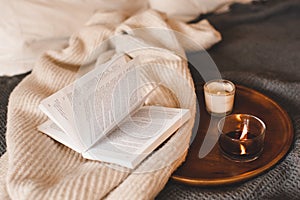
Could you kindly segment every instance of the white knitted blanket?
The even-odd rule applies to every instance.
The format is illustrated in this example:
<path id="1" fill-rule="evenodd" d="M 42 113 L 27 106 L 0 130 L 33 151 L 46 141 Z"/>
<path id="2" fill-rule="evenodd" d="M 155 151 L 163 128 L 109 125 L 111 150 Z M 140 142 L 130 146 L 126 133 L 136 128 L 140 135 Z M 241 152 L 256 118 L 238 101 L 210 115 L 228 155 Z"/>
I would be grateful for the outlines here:
<path id="1" fill-rule="evenodd" d="M 153 199 L 164 186 L 171 174 L 184 160 L 188 148 L 194 117 L 176 132 L 162 147 L 149 157 L 134 171 L 123 171 L 115 169 L 104 163 L 83 159 L 81 155 L 59 143 L 37 130 L 37 126 L 46 121 L 46 116 L 37 108 L 40 101 L 67 85 L 75 80 L 79 68 L 94 62 L 97 56 L 110 52 L 131 51 L 118 44 L 98 49 L 105 40 L 116 34 L 125 33 L 147 43 L 144 38 L 157 40 L 148 45 L 168 49 L 183 55 L 183 48 L 195 48 L 186 41 L 180 41 L 179 45 L 175 45 L 178 41 L 176 37 L 173 38 L 174 44 L 164 35 L 157 35 L 152 32 L 146 36 L 142 34 L 134 35 L 133 28 L 154 27 L 166 30 L 173 29 L 185 35 L 206 49 L 220 40 L 220 35 L 205 21 L 190 25 L 176 20 L 169 19 L 163 14 L 153 10 L 147 10 L 129 18 L 121 13 L 111 12 L 96 13 L 84 27 L 70 38 L 68 47 L 60 51 L 49 51 L 43 54 L 35 66 L 31 74 L 24 79 L 15 89 L 9 99 L 7 127 L 7 153 L 1 157 L 0 172 L 0 199 L 104 199 Z M 141 56 L 147 62 L 165 66 L 181 75 L 192 90 L 188 90 L 173 74 L 159 68 L 153 68 L 150 75 L 163 82 L 174 91 L 181 107 L 189 108 L 191 113 L 195 114 L 195 97 L 192 79 L 184 57 L 180 59 L 170 59 L 157 55 L 153 56 L 144 51 L 135 51 L 131 56 Z M 174 97 L 162 89 L 152 97 L 149 102 L 162 102 L 171 106 Z"/>

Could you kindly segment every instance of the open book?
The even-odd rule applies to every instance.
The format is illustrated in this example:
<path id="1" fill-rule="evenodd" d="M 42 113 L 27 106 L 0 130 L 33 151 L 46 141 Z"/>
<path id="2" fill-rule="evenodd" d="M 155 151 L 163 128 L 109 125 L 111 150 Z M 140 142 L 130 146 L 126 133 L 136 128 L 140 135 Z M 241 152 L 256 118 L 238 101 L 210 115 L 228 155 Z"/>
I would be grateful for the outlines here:
<path id="1" fill-rule="evenodd" d="M 78 79 L 70 85 L 60 90 L 42 101 L 39 107 L 50 119 L 37 128 L 59 142 L 80 153 L 85 159 L 97 160 L 116 164 L 133 169 L 139 164 L 161 144 L 189 119 L 190 115 L 189 110 L 177 108 L 171 108 L 159 106 L 144 106 L 145 99 L 160 85 L 153 82 L 145 82 L 145 68 L 138 66 L 135 62 L 124 55 L 115 59 L 110 62 L 100 66 Z"/>

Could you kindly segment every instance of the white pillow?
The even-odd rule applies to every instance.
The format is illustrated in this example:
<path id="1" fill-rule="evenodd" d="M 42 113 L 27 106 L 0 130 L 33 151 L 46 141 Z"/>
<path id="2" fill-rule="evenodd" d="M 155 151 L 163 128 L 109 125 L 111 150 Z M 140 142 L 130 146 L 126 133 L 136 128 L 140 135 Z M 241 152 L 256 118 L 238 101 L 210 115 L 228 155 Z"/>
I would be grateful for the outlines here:
<path id="1" fill-rule="evenodd" d="M 149 3 L 150 7 L 159 11 L 166 13 L 168 16 L 178 20 L 184 21 L 186 22 L 194 19 L 200 15 L 201 14 L 206 14 L 212 12 L 216 12 L 221 10 L 225 11 L 227 7 L 231 4 L 236 2 L 243 3 L 248 3 L 252 1 L 253 0 L 149 0 Z"/>
<path id="2" fill-rule="evenodd" d="M 67 45 L 68 39 L 71 34 L 79 29 L 93 14 L 97 10 L 109 11 L 110 10 L 121 10 L 129 13 L 133 13 L 139 9 L 147 6 L 147 1 L 141 0 L 55 0 L 0 0 L 0 9 L 1 7 L 0 17 L 0 75 L 12 75 L 25 72 L 31 69 L 34 63 L 41 54 L 47 50 L 52 49 L 60 49 Z"/>
<path id="3" fill-rule="evenodd" d="M 249 2 L 252 0 L 149 0 L 149 4 L 147 0 L 8 0 L 0 0 L 0 76 L 5 75 L 12 75 L 26 72 L 31 69 L 39 56 L 47 50 L 61 49 L 66 46 L 70 35 L 80 29 L 96 11 L 107 11 L 118 10 L 126 12 L 130 15 L 138 11 L 146 9 L 149 6 L 152 8 L 166 13 L 170 17 L 184 21 L 188 21 L 193 19 L 202 13 L 207 13 L 221 9 L 233 2 Z"/>

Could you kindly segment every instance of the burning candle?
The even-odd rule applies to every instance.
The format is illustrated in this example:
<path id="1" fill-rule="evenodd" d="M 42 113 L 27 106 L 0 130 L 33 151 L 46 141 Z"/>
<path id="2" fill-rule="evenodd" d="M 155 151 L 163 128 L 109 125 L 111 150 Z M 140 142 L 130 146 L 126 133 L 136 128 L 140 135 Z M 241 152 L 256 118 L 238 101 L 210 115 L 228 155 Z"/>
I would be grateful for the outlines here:
<path id="1" fill-rule="evenodd" d="M 221 119 L 218 124 L 218 129 L 220 133 L 219 142 L 219 146 L 222 153 L 225 157 L 235 161 L 244 161 L 248 162 L 257 159 L 263 150 L 264 142 L 265 131 L 266 127 L 262 120 L 252 115 L 242 114 L 234 114 L 232 115 L 226 116 Z"/>
<path id="2" fill-rule="evenodd" d="M 208 82 L 204 85 L 204 94 L 206 106 L 206 110 L 211 114 L 217 116 L 223 116 L 231 113 L 233 107 L 235 91 L 235 85 L 231 82 L 227 80 L 221 79 L 217 79 L 219 80 L 212 80 Z"/>

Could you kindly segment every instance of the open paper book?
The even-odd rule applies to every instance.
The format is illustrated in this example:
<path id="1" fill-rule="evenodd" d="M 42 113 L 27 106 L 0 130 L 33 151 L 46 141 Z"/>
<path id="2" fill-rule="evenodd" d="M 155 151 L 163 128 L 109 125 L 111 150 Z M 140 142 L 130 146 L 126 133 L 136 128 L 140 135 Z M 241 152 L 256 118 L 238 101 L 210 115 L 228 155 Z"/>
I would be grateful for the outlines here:
<path id="1" fill-rule="evenodd" d="M 137 65 L 134 60 L 129 61 L 129 57 L 122 56 L 98 67 L 77 80 L 73 83 L 50 96 L 42 101 L 39 107 L 50 119 L 37 128 L 59 142 L 80 153 L 84 158 L 117 164 L 123 166 L 130 168 L 134 168 L 189 119 L 190 115 L 189 110 L 185 109 L 163 107 L 159 106 L 143 106 L 146 98 L 157 88 L 159 84 L 143 82 L 144 68 Z"/>

